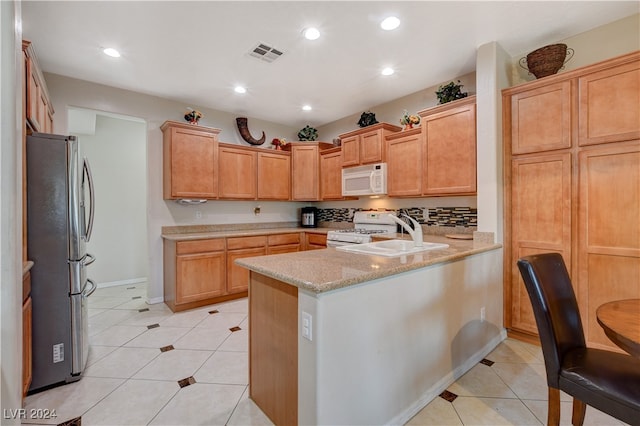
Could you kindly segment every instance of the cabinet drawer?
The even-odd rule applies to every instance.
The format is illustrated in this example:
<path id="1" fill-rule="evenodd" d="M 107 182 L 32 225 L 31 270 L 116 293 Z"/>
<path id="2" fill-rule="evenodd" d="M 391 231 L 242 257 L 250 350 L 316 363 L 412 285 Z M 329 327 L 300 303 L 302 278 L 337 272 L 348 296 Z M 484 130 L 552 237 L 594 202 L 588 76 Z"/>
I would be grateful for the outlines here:
<path id="1" fill-rule="evenodd" d="M 243 237 L 227 238 L 227 246 L 228 250 L 243 249 L 245 248 L 262 247 L 266 246 L 267 241 L 266 236 L 254 236 L 252 237 Z"/>
<path id="2" fill-rule="evenodd" d="M 300 233 L 293 233 L 289 234 L 268 235 L 268 245 L 271 246 L 283 245 L 292 244 L 296 244 L 300 243 Z"/>
<path id="3" fill-rule="evenodd" d="M 216 251 L 223 251 L 225 247 L 225 243 L 223 237 L 218 239 L 197 240 L 193 241 L 181 241 L 177 242 L 176 251 L 178 255 L 184 254 L 197 253 L 209 252 Z"/>

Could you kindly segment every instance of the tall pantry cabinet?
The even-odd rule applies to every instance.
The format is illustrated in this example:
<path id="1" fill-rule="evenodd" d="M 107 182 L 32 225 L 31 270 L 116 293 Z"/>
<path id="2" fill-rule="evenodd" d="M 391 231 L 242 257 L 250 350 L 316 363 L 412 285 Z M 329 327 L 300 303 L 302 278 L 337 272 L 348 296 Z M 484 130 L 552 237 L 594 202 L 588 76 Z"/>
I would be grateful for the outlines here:
<path id="1" fill-rule="evenodd" d="M 536 340 L 537 330 L 530 302 L 516 265 L 517 258 L 546 251 L 561 253 L 569 270 L 577 297 L 588 346 L 619 350 L 606 336 L 596 321 L 596 308 L 605 302 L 628 298 L 640 298 L 640 165 L 640 51 L 590 66 L 520 85 L 503 91 L 504 154 L 505 166 L 505 323 L 510 335 L 529 340 Z"/>

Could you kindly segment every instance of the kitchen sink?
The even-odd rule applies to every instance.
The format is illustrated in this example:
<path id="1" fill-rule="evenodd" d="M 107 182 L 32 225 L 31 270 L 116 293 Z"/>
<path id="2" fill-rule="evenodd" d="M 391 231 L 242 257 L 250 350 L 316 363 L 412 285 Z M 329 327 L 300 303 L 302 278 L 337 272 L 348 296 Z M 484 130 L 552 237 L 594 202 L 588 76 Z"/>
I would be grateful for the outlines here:
<path id="1" fill-rule="evenodd" d="M 449 244 L 424 242 L 422 247 L 415 247 L 413 241 L 409 240 L 388 240 L 362 244 L 357 244 L 341 246 L 336 247 L 337 250 L 355 253 L 393 257 L 417 253 L 430 250 L 435 250 L 448 248 Z"/>

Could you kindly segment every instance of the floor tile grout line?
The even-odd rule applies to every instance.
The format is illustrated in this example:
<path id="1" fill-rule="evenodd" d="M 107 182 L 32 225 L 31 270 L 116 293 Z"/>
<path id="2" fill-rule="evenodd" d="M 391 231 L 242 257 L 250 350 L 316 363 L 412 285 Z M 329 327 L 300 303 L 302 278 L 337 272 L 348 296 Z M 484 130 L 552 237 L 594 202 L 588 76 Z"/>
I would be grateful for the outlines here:
<path id="1" fill-rule="evenodd" d="M 245 389 L 241 394 L 239 398 L 229 416 L 225 422 L 225 426 L 227 426 L 232 418 L 238 407 L 243 396 L 244 396 L 245 392 L 248 392 L 248 383 L 245 387 Z M 248 395 L 247 398 L 249 398 Z"/>

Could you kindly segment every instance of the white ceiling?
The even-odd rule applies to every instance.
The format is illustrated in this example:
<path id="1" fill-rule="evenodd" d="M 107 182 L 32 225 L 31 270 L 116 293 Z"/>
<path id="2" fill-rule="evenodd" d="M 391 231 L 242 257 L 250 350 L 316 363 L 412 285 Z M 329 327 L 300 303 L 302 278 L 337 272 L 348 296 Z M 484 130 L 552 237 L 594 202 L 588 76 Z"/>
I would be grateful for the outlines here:
<path id="1" fill-rule="evenodd" d="M 496 40 L 512 56 L 523 55 L 537 48 L 639 12 L 640 2 L 522 1 L 517 2 L 401 1 L 306 1 L 259 2 L 113 1 L 22 1 L 23 36 L 34 43 L 39 62 L 44 71 L 184 102 L 185 106 L 202 106 L 293 126 L 318 126 L 474 71 L 477 46 Z M 285 52 L 276 62 L 270 63 L 248 56 L 248 52 L 260 41 Z M 403 21 L 399 29 L 389 32 L 380 29 L 379 22 L 388 15 L 395 15 Z M 301 32 L 307 26 L 317 26 L 323 35 L 316 42 L 303 39 Z M 116 47 L 123 55 L 118 59 L 107 57 L 101 51 L 103 47 Z M 396 73 L 388 78 L 379 73 L 386 65 L 395 68 Z M 246 85 L 248 92 L 241 96 L 232 90 L 236 84 Z M 310 113 L 300 110 L 303 104 L 312 105 Z"/>

